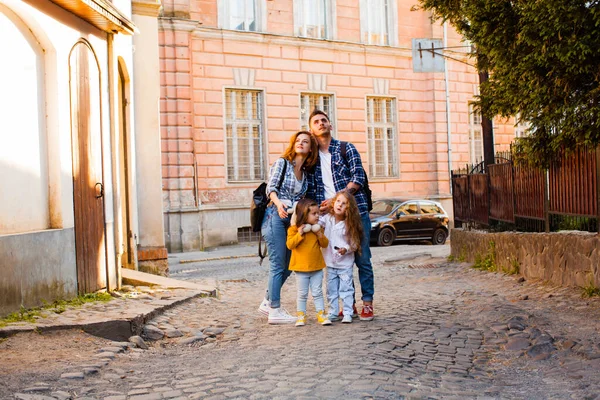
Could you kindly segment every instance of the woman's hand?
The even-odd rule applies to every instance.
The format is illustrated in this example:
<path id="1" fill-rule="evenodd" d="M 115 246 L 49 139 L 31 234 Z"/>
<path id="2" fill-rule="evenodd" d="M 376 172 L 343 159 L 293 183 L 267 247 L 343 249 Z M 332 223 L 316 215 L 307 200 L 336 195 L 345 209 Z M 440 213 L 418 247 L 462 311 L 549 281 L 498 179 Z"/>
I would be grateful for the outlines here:
<path id="1" fill-rule="evenodd" d="M 284 219 L 288 217 L 288 214 L 286 205 L 281 202 L 279 202 L 279 204 L 277 206 L 278 214 L 280 217 L 280 218 Z"/>

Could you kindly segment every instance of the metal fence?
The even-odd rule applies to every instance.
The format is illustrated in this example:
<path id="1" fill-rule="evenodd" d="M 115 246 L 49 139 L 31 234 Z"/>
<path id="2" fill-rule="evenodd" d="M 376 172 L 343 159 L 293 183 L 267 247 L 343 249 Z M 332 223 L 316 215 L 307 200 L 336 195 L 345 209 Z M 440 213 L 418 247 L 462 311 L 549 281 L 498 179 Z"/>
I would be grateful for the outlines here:
<path id="1" fill-rule="evenodd" d="M 454 216 L 456 226 L 462 223 L 476 224 L 499 229 L 512 229 L 524 231 L 545 232 L 564 230 L 575 230 L 600 232 L 600 149 L 593 151 L 580 150 L 561 157 L 547 169 L 541 169 L 514 165 L 510 158 L 505 155 L 496 158 L 496 162 L 484 168 L 482 164 L 459 171 L 453 171 L 452 180 Z"/>

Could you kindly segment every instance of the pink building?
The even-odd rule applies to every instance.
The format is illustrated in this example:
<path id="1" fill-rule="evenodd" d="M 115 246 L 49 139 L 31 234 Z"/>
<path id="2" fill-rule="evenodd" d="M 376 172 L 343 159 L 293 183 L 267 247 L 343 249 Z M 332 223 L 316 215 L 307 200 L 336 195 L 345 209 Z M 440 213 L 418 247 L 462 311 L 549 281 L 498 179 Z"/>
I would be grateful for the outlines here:
<path id="1" fill-rule="evenodd" d="M 482 159 L 481 129 L 478 115 L 471 112 L 471 103 L 478 90 L 478 76 L 467 53 L 471 49 L 454 31 L 432 23 L 427 13 L 411 11 L 416 2 L 409 0 L 165 0 L 159 25 L 161 68 L 161 122 L 164 212 L 167 247 L 172 251 L 187 251 L 250 239 L 249 202 L 251 191 L 267 177 L 270 164 L 284 151 L 291 133 L 306 127 L 306 119 L 315 106 L 326 111 L 334 124 L 334 137 L 355 143 L 361 153 L 375 197 L 423 197 L 439 201 L 452 213 L 448 167 L 457 168 Z M 446 69 L 439 54 L 430 62 L 442 67 L 436 72 L 415 72 L 412 66 L 431 56 L 431 52 L 414 52 L 414 39 L 429 39 L 428 46 L 442 47 L 445 42 Z M 514 136 L 514 126 L 496 121 L 496 149 L 505 149 Z"/>

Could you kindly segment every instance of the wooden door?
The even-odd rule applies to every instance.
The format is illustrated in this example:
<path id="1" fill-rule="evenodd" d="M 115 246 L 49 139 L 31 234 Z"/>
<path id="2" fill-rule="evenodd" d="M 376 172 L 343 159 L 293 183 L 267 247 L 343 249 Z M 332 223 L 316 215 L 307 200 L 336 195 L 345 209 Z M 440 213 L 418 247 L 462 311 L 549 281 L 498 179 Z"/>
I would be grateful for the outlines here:
<path id="1" fill-rule="evenodd" d="M 89 43 L 82 39 L 73 48 L 69 57 L 71 101 L 71 127 L 72 141 L 75 239 L 78 289 L 80 294 L 92 292 L 107 287 L 104 207 L 104 193 L 102 167 L 101 85 L 100 70 L 95 55 Z"/>
<path id="2" fill-rule="evenodd" d="M 132 228 L 130 201 L 130 171 L 129 167 L 130 163 L 129 156 L 129 123 L 128 119 L 129 113 L 129 82 L 125 68 L 120 62 L 118 67 L 119 77 L 118 91 L 119 117 L 119 161 L 118 165 L 120 188 L 120 232 L 121 252 L 120 265 L 125 268 L 131 269 L 135 269 L 134 250 L 135 246 Z M 120 275 L 120 270 L 116 272 Z"/>

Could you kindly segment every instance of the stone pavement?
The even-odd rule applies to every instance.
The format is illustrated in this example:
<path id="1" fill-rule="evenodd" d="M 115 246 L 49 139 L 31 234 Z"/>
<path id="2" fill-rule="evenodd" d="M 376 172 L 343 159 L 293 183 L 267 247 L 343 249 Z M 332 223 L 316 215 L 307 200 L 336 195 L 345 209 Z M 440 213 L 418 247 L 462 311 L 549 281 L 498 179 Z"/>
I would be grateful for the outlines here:
<path id="1" fill-rule="evenodd" d="M 177 282 L 162 278 L 140 273 L 130 277 L 127 273 L 132 271 L 122 270 L 128 279 L 123 280 L 134 282 L 136 286 L 124 284 L 122 289 L 113 293 L 114 299 L 108 302 L 87 303 L 79 307 L 72 307 L 56 312 L 51 308 L 43 310 L 40 316 L 35 316 L 36 322 L 16 322 L 0 327 L 0 338 L 9 336 L 19 333 L 36 331 L 41 332 L 65 329 L 81 329 L 89 333 L 114 340 L 127 340 L 130 336 L 140 334 L 144 323 L 170 308 L 196 297 L 216 295 L 216 282 L 212 279 L 197 280 L 195 284 L 189 284 L 183 281 Z M 256 245 L 242 244 L 241 245 L 225 246 L 205 251 L 171 254 L 168 258 L 171 270 L 175 272 L 184 270 L 186 265 L 193 261 L 214 262 L 226 259 L 256 257 L 257 251 Z M 143 282 L 145 278 L 151 282 Z"/>
<path id="2" fill-rule="evenodd" d="M 258 398 L 431 399 L 563 399 L 595 399 L 600 392 L 600 303 L 597 299 L 583 300 L 576 290 L 551 287 L 539 282 L 521 281 L 518 277 L 482 272 L 463 264 L 447 263 L 439 252 L 443 247 L 423 246 L 435 252 L 434 258 L 415 252 L 415 257 L 403 257 L 412 247 L 373 248 L 376 281 L 375 320 L 370 322 L 355 321 L 351 324 L 317 325 L 309 301 L 309 319 L 306 327 L 271 326 L 256 311 L 266 283 L 266 266 L 258 267 L 255 259 L 238 257 L 221 261 L 230 274 L 218 282 L 220 296 L 195 298 L 170 309 L 148 322 L 143 335 L 149 348 L 145 350 L 126 343 L 115 343 L 112 350 L 100 350 L 97 362 L 76 363 L 57 376 L 15 393 L 18 399 L 205 399 Z M 295 283 L 293 277 L 284 287 L 282 303 L 293 311 L 295 302 Z M 175 276 L 194 280 L 199 276 L 185 270 Z"/>

